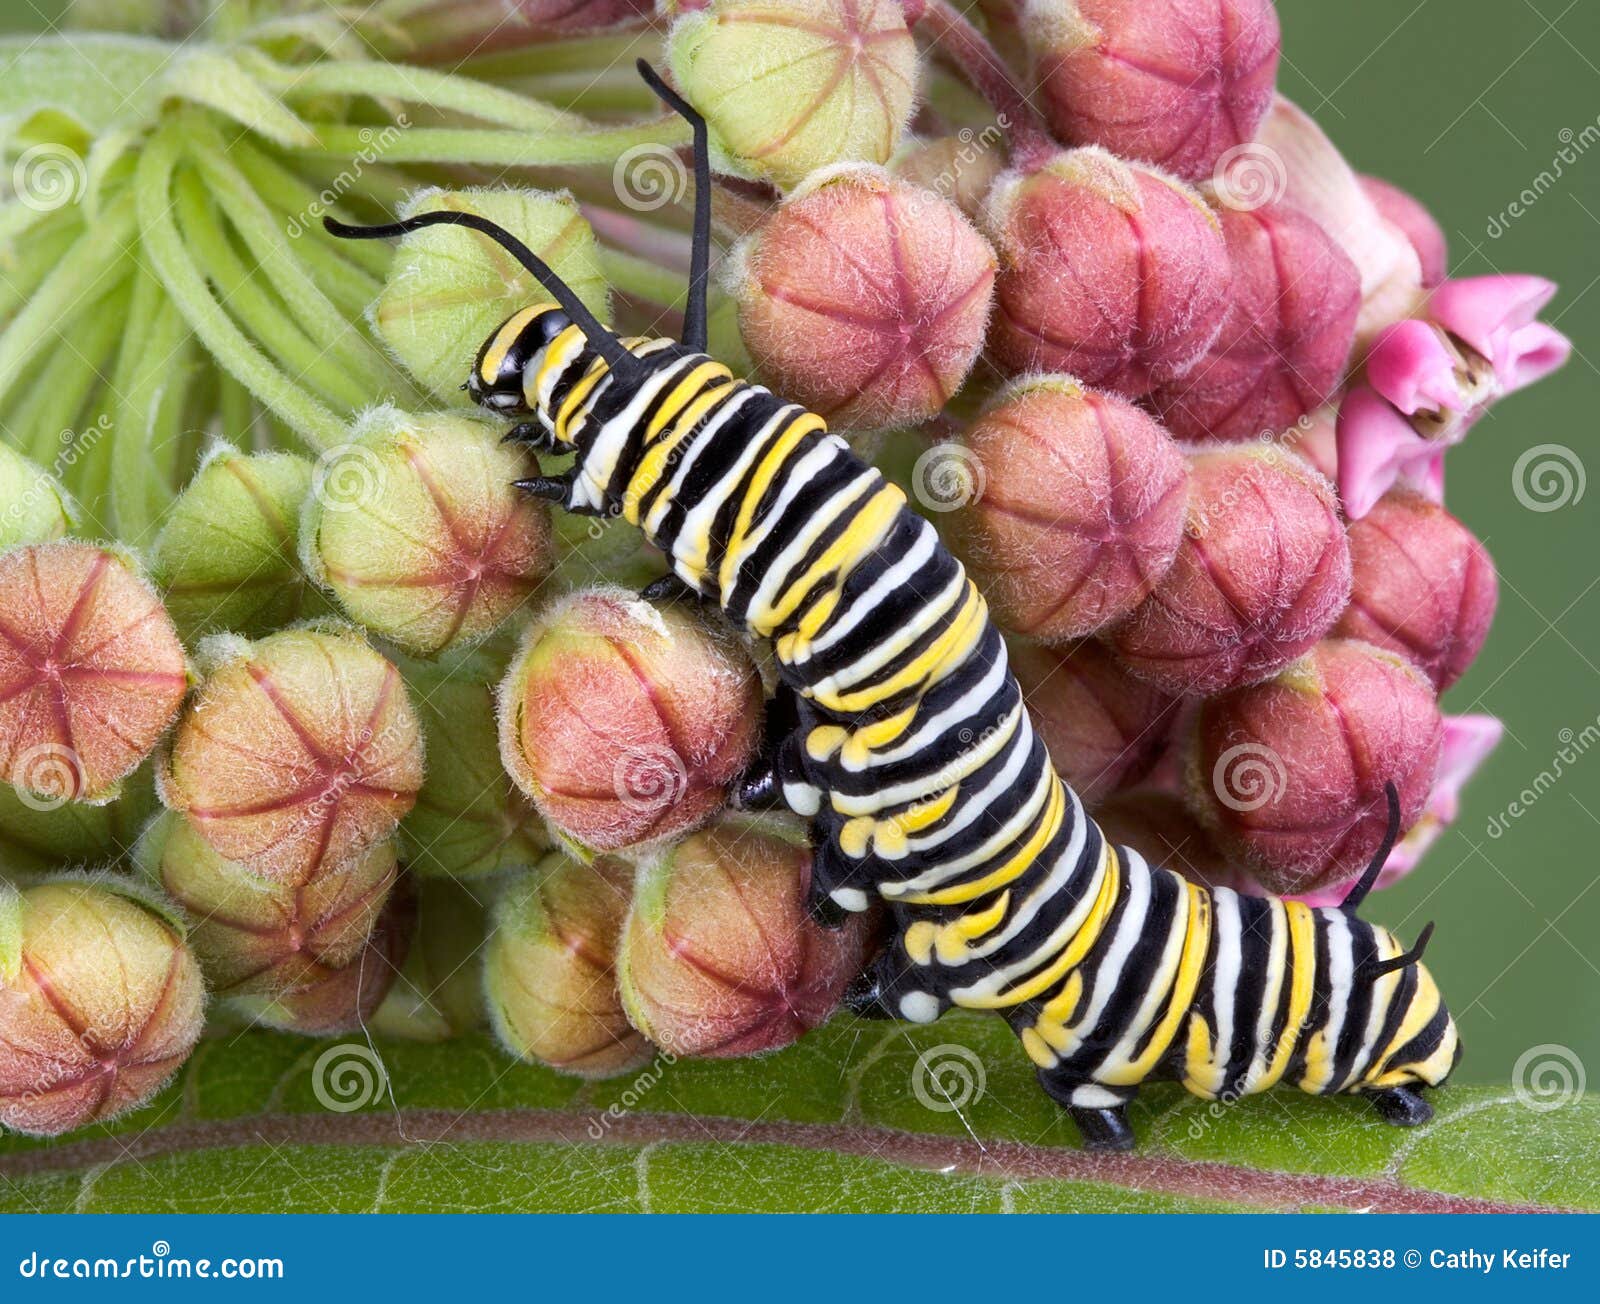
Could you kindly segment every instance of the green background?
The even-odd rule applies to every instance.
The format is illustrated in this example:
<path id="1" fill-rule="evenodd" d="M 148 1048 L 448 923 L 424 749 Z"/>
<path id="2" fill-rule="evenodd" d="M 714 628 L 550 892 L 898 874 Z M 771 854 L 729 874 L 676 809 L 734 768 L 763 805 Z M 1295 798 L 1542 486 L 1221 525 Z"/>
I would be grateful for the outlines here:
<path id="1" fill-rule="evenodd" d="M 1591 1086 L 1600 1087 L 1600 892 L 1594 890 L 1600 833 L 1600 745 L 1575 761 L 1499 839 L 1488 836 L 1488 823 L 1555 764 L 1564 741 L 1600 721 L 1600 443 L 1594 438 L 1600 384 L 1600 139 L 1565 169 L 1567 174 L 1497 236 L 1490 226 L 1567 148 L 1580 153 L 1585 128 L 1600 130 L 1600 3 L 1580 0 L 1279 0 L 1286 38 L 1281 88 L 1315 115 L 1359 168 L 1394 179 L 1430 204 L 1451 237 L 1454 275 L 1529 270 L 1557 280 L 1562 288 L 1548 315 L 1577 345 L 1573 360 L 1560 376 L 1501 405 L 1450 458 L 1449 504 L 1487 542 L 1501 572 L 1501 611 L 1484 655 L 1445 703 L 1450 712 L 1489 711 L 1506 721 L 1507 739 L 1467 793 L 1461 819 L 1409 881 L 1377 898 L 1367 913 L 1410 936 L 1429 918 L 1440 925 L 1429 958 L 1462 1025 L 1468 1049 L 1461 1076 L 1473 1080 L 1505 1079 L 1523 1052 L 1548 1042 L 1567 1047 L 1591 1070 Z M 1597 477 L 1582 498 L 1554 512 L 1531 512 L 1513 492 L 1513 466 L 1523 449 L 1548 442 L 1566 446 Z M 0 0 L 0 28 L 43 30 L 63 8 L 51 0 Z"/>

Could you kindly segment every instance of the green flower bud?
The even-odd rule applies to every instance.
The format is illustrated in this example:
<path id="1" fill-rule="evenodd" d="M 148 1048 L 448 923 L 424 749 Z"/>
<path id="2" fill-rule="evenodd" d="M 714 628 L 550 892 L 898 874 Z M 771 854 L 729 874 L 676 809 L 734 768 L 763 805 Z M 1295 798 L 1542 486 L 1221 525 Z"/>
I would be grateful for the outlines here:
<path id="1" fill-rule="evenodd" d="M 0 783 L 0 861 L 7 869 L 39 871 L 89 866 L 97 868 L 119 867 L 131 855 L 142 828 L 157 808 L 152 765 L 147 763 L 121 784 L 117 798 L 101 803 L 40 801 L 37 796 Z"/>
<path id="2" fill-rule="evenodd" d="M 306 570 L 335 594 L 346 611 L 370 630 L 419 655 L 434 655 L 448 647 L 480 641 L 522 604 L 551 569 L 552 553 L 548 507 L 516 489 L 512 481 L 538 474 L 532 454 L 503 443 L 483 422 L 452 415 L 413 416 L 388 406 L 369 412 L 354 426 L 354 440 L 323 460 L 305 510 L 300 542 Z"/>
<path id="3" fill-rule="evenodd" d="M 531 802 L 510 779 L 499 761 L 493 685 L 457 674 L 419 672 L 408 679 L 426 740 L 427 775 L 414 808 L 399 826 L 408 868 L 417 875 L 466 879 L 509 868 L 532 866 L 549 847 L 549 837 Z"/>
<path id="4" fill-rule="evenodd" d="M 302 507 L 311 489 L 313 466 L 307 459 L 288 453 L 245 454 L 226 444 L 217 444 L 209 451 L 190 483 L 178 497 L 153 548 L 152 572 L 180 634 L 188 641 L 223 630 L 257 637 L 308 615 L 318 615 L 329 609 L 321 594 L 308 583 L 297 556 L 296 537 Z"/>
<path id="5" fill-rule="evenodd" d="M 632 869 L 616 859 L 604 857 L 587 866 L 556 852 L 513 883 L 493 908 L 484 972 L 485 989 L 493 1026 L 502 1043 L 517 1058 L 538 1060 L 561 1071 L 584 1077 L 608 1077 L 641 1065 L 650 1059 L 650 1044 L 630 1026 L 618 993 L 613 963 L 632 888 Z"/>
<path id="6" fill-rule="evenodd" d="M 190 921 L 189 942 L 213 991 L 220 995 L 276 995 L 296 991 L 314 982 L 323 968 L 339 968 L 361 952 L 399 874 L 393 840 L 384 841 L 295 886 L 262 878 L 219 855 L 184 817 L 166 811 L 152 822 L 140 840 L 137 859 L 145 876 L 181 907 Z"/>
<path id="7" fill-rule="evenodd" d="M 458 227 L 434 227 L 410 234 L 399 244 L 386 285 L 374 308 L 374 326 L 398 358 L 421 383 L 440 397 L 463 402 L 459 392 L 484 341 L 510 314 L 527 305 L 549 301 L 549 295 L 504 249 L 484 235 Z M 520 238 L 558 274 L 598 316 L 607 315 L 608 286 L 599 265 L 595 237 L 570 197 L 533 191 L 478 190 L 446 191 L 429 189 L 414 195 L 402 216 L 439 209 L 472 212 L 496 222 Z"/>
<path id="8" fill-rule="evenodd" d="M 20 545 L 48 542 L 64 535 L 77 523 L 76 506 L 65 490 L 51 474 L 7 445 L 0 442 L 0 550 Z"/>
<path id="9" fill-rule="evenodd" d="M 466 888 L 448 879 L 419 880 L 415 885 L 419 915 L 416 931 L 405 965 L 371 1023 L 378 1035 L 424 1042 L 446 1041 L 483 1026 L 486 1021 L 480 959 L 487 927 L 485 905 Z"/>
<path id="10" fill-rule="evenodd" d="M 859 4 L 857 0 L 715 0 L 703 9 L 686 14 L 671 32 L 668 51 L 677 86 L 706 115 L 720 166 L 734 173 L 792 187 L 818 168 L 849 161 L 886 163 L 896 148 L 914 105 L 917 51 L 898 3 Z"/>
<path id="11" fill-rule="evenodd" d="M 151 1098 L 191 1053 L 203 1025 L 203 991 L 200 973 L 176 926 L 153 906 L 114 882 L 67 879 L 19 891 L 0 883 L 0 1124 L 29 1134 L 54 1135 L 120 1115 Z"/>

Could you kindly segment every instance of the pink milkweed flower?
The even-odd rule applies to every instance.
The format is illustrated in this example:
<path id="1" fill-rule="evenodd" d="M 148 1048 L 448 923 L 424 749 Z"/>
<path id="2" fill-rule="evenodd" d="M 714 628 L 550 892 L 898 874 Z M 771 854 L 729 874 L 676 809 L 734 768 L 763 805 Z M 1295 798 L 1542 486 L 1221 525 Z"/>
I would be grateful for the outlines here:
<path id="1" fill-rule="evenodd" d="M 1420 818 L 1393 849 L 1376 883 L 1377 890 L 1394 885 L 1415 869 L 1427 851 L 1459 815 L 1461 791 L 1496 748 L 1505 730 L 1501 721 L 1491 715 L 1472 714 L 1444 717 L 1440 754 L 1433 786 Z M 1330 890 L 1308 894 L 1295 898 L 1315 907 L 1337 907 L 1351 887 L 1346 882 Z"/>
<path id="2" fill-rule="evenodd" d="M 1398 322 L 1381 333 L 1368 356 L 1364 381 L 1351 389 L 1341 405 L 1338 424 L 1338 483 L 1346 512 L 1352 519 L 1362 517 L 1398 481 L 1412 485 L 1437 501 L 1443 498 L 1443 452 L 1463 439 L 1468 430 L 1495 401 L 1549 375 L 1565 363 L 1573 346 L 1560 331 L 1536 319 L 1558 287 L 1535 276 L 1503 275 L 1444 282 L 1427 300 L 1419 317 Z"/>

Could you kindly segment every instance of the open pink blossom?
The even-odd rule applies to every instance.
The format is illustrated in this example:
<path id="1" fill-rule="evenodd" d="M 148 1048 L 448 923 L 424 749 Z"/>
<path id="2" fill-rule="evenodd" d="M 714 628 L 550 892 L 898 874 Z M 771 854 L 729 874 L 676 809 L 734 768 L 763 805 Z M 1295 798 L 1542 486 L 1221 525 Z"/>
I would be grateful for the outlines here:
<path id="1" fill-rule="evenodd" d="M 1572 351 L 1569 339 L 1536 317 L 1557 290 L 1555 284 L 1534 276 L 1505 275 L 1446 282 L 1426 302 L 1423 316 L 1398 323 L 1381 333 L 1368 358 L 1364 382 L 1351 390 L 1341 407 L 1338 431 L 1339 488 L 1348 515 L 1359 519 L 1397 482 L 1405 482 L 1438 500 L 1442 497 L 1444 450 L 1461 441 L 1474 423 L 1497 400 L 1542 379 L 1563 365 Z"/>
<path id="2" fill-rule="evenodd" d="M 1503 722 L 1490 715 L 1444 716 L 1438 768 L 1430 794 L 1419 820 L 1391 851 L 1375 887 L 1381 889 L 1394 885 L 1414 870 L 1430 848 L 1459 815 L 1461 791 L 1495 749 L 1504 734 Z M 1337 906 L 1350 889 L 1346 884 L 1329 891 L 1315 892 L 1296 898 L 1312 906 Z"/>

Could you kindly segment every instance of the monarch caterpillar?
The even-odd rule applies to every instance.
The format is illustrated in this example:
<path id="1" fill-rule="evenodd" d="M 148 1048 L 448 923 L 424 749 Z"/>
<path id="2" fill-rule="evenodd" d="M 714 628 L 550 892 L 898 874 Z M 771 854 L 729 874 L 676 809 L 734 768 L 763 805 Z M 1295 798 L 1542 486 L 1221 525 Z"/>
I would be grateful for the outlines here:
<path id="1" fill-rule="evenodd" d="M 814 825 L 813 914 L 832 924 L 882 898 L 896 935 L 851 992 L 856 1012 L 929 1022 L 953 1006 L 1001 1012 L 1018 1034 L 1045 1091 L 1067 1109 L 1092 1149 L 1131 1148 L 1127 1106 L 1144 1080 L 1177 1079 L 1196 1095 L 1226 1100 L 1288 1082 L 1314 1094 L 1364 1093 L 1388 1121 L 1414 1125 L 1432 1115 L 1419 1090 L 1442 1083 L 1460 1055 L 1456 1029 L 1421 958 L 1431 924 L 1412 951 L 1356 915 L 1399 831 L 1399 802 L 1391 785 L 1385 845 L 1339 909 L 1206 889 L 1105 840 L 1036 738 L 982 595 L 903 494 L 812 415 L 707 357 L 706 294 L 710 247 L 710 174 L 705 121 L 641 60 L 640 74 L 693 128 L 696 205 L 684 339 L 615 337 L 519 239 L 476 214 L 438 210 L 380 227 L 325 223 L 340 238 L 389 238 L 434 225 L 463 225 L 495 239 L 537 278 L 555 300 L 517 311 L 484 343 L 465 388 L 482 407 L 519 420 L 506 438 L 576 459 L 567 474 L 518 482 L 526 491 L 576 512 L 619 514 L 671 559 L 671 584 L 692 590 L 773 649 L 793 728 L 741 787 L 746 801 L 777 795 Z"/>

